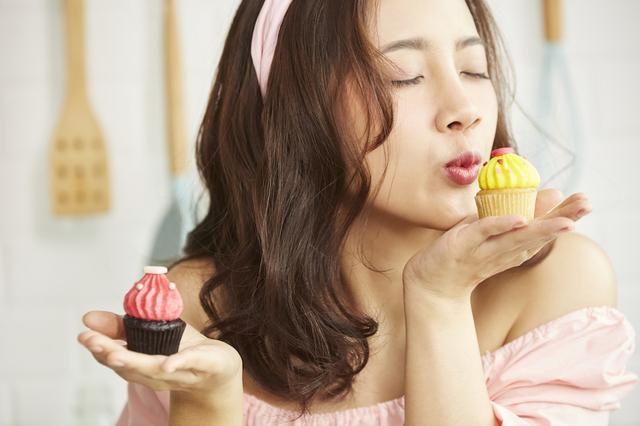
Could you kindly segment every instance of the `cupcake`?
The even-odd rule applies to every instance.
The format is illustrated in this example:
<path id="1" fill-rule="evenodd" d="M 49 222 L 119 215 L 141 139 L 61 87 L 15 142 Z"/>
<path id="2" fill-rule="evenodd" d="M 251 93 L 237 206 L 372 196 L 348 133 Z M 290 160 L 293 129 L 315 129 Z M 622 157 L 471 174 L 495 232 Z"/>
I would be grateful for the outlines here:
<path id="1" fill-rule="evenodd" d="M 181 296 L 174 283 L 170 282 L 166 276 L 167 268 L 162 266 L 145 266 L 144 271 L 144 276 L 134 284 L 132 288 L 125 295 L 123 306 L 126 313 L 123 317 L 127 346 L 129 350 L 153 355 L 157 354 L 170 355 L 177 352 L 182 335 L 186 327 L 186 323 L 179 318 L 183 309 L 183 302 Z"/>
<path id="2" fill-rule="evenodd" d="M 521 215 L 532 221 L 534 217 L 537 189 L 540 183 L 540 177 L 534 166 L 524 158 L 516 153 L 511 146 L 492 150 L 489 160 L 484 163 L 479 173 L 478 180 L 480 191 L 476 194 L 475 199 L 479 217 L 506 215 Z"/>

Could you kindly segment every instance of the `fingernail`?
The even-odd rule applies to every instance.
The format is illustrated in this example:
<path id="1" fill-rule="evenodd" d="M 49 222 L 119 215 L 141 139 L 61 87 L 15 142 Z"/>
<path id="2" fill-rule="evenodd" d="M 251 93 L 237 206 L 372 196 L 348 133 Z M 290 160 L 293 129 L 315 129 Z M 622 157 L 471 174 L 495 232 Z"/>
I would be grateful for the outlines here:
<path id="1" fill-rule="evenodd" d="M 583 217 L 587 212 L 587 210 L 586 209 L 582 209 L 578 211 L 576 215 L 579 218 Z"/>
<path id="2" fill-rule="evenodd" d="M 573 230 L 573 226 L 566 226 L 568 227 L 564 227 L 559 230 L 559 232 L 560 232 L 572 231 Z"/>

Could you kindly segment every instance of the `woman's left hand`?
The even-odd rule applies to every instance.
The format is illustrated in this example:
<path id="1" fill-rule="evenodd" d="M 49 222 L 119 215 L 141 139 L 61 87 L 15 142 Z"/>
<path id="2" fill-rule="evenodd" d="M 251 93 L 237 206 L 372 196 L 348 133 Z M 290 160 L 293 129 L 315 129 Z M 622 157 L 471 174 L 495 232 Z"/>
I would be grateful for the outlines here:
<path id="1" fill-rule="evenodd" d="M 557 189 L 544 189 L 539 191 L 537 195 L 535 209 L 534 218 L 542 217 L 548 213 L 563 200 L 563 195 L 561 191 Z M 534 252 L 533 256 L 523 263 L 521 266 L 525 266 L 529 264 L 535 264 L 538 257 L 544 256 L 552 244 L 553 240 L 544 245 Z"/>
<path id="2" fill-rule="evenodd" d="M 533 257 L 546 245 L 558 236 L 558 226 L 568 219 L 576 221 L 591 211 L 591 206 L 585 194 L 576 192 L 559 203 L 562 196 L 559 190 L 545 189 L 538 193 L 536 203 L 535 218 L 523 227 L 511 230 L 512 217 L 488 217 L 479 219 L 477 213 L 466 217 L 442 235 L 431 245 L 417 252 L 406 264 L 403 271 L 403 282 L 407 284 L 424 288 L 440 298 L 456 300 L 466 300 L 476 286 L 486 279 L 503 271 L 522 264 Z"/>
<path id="3" fill-rule="evenodd" d="M 537 193 L 535 209 L 534 218 L 538 218 L 543 216 L 550 212 L 555 207 L 562 201 L 563 195 L 561 191 L 557 189 L 543 189 Z"/>

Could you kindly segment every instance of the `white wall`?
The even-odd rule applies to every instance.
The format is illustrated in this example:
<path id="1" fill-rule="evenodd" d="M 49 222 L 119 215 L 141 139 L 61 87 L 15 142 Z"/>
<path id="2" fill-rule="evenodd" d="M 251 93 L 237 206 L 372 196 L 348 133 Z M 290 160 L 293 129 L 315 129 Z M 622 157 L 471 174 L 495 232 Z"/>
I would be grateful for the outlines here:
<path id="1" fill-rule="evenodd" d="M 587 193 L 593 205 L 593 212 L 577 223 L 576 230 L 589 236 L 599 243 L 610 256 L 618 278 L 618 307 L 628 318 L 636 329 L 640 331 L 640 289 L 638 282 L 640 260 L 635 243 L 640 237 L 640 229 L 635 218 L 640 204 L 640 192 L 633 186 L 640 176 L 636 163 L 640 153 L 640 140 L 634 126 L 638 121 L 635 115 L 640 88 L 637 77 L 640 70 L 640 55 L 635 41 L 640 40 L 640 30 L 636 23 L 640 15 L 640 2 L 633 0 L 615 0 L 604 2 L 596 0 L 565 0 L 563 9 L 565 20 L 565 51 L 583 126 L 584 144 L 586 151 L 583 175 L 577 190 Z M 518 100 L 528 114 L 536 114 L 542 54 L 539 1 L 488 0 L 504 33 L 516 70 Z M 623 400 L 621 409 L 611 414 L 611 425 L 640 425 L 640 389 L 636 389 Z M 521 144 L 534 144 L 540 136 L 515 108 L 513 112 L 516 134 L 522 136 Z M 640 369 L 640 351 L 636 350 L 628 369 L 638 373 Z"/>
<path id="2" fill-rule="evenodd" d="M 53 219 L 48 212 L 46 161 L 51 134 L 58 115 L 64 88 L 62 21 L 60 4 L 55 0 L 0 0 L 0 194 L 4 200 L 0 214 L 0 346 L 0 425 L 37 425 L 112 424 L 126 398 L 124 381 L 97 363 L 74 339 L 82 329 L 81 314 L 91 309 L 121 310 L 121 297 L 142 270 L 156 225 L 169 201 L 168 177 L 157 91 L 162 87 L 155 68 L 160 62 L 160 1 L 87 0 L 86 14 L 88 83 L 91 101 L 103 129 L 112 168 L 113 207 L 105 217 L 62 222 Z M 619 278 L 619 307 L 640 331 L 640 291 L 637 286 L 638 258 L 634 250 L 640 232 L 634 218 L 640 203 L 635 165 L 640 149 L 635 129 L 640 69 L 640 56 L 634 42 L 640 39 L 638 27 L 634 25 L 640 16 L 640 3 L 633 0 L 566 0 L 567 52 L 585 127 L 588 171 L 579 187 L 593 202 L 594 212 L 579 222 L 576 229 L 594 238 L 611 256 Z M 178 2 L 184 56 L 187 121 L 191 142 L 195 137 L 224 37 L 237 2 L 233 0 L 183 0 Z M 533 114 L 542 52 L 540 37 L 538 1 L 490 0 L 515 62 L 519 103 Z M 640 394 L 637 389 L 612 416 L 613 425 L 639 424 Z M 537 138 L 530 125 L 514 110 L 514 118 L 521 145 Z M 629 368 L 640 372 L 640 356 L 637 352 Z M 94 420 L 81 417 L 86 412 L 98 414 Z"/>

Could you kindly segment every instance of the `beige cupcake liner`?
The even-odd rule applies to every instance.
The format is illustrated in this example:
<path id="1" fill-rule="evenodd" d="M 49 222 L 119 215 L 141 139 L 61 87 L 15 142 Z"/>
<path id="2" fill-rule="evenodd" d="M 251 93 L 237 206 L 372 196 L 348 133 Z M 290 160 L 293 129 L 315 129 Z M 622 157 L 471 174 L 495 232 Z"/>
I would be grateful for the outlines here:
<path id="1" fill-rule="evenodd" d="M 514 189 L 505 189 L 481 190 L 476 194 L 475 199 L 479 217 L 509 215 L 521 215 L 526 217 L 530 220 L 534 220 L 535 205 L 537 194 L 537 188 L 518 188 Z"/>

